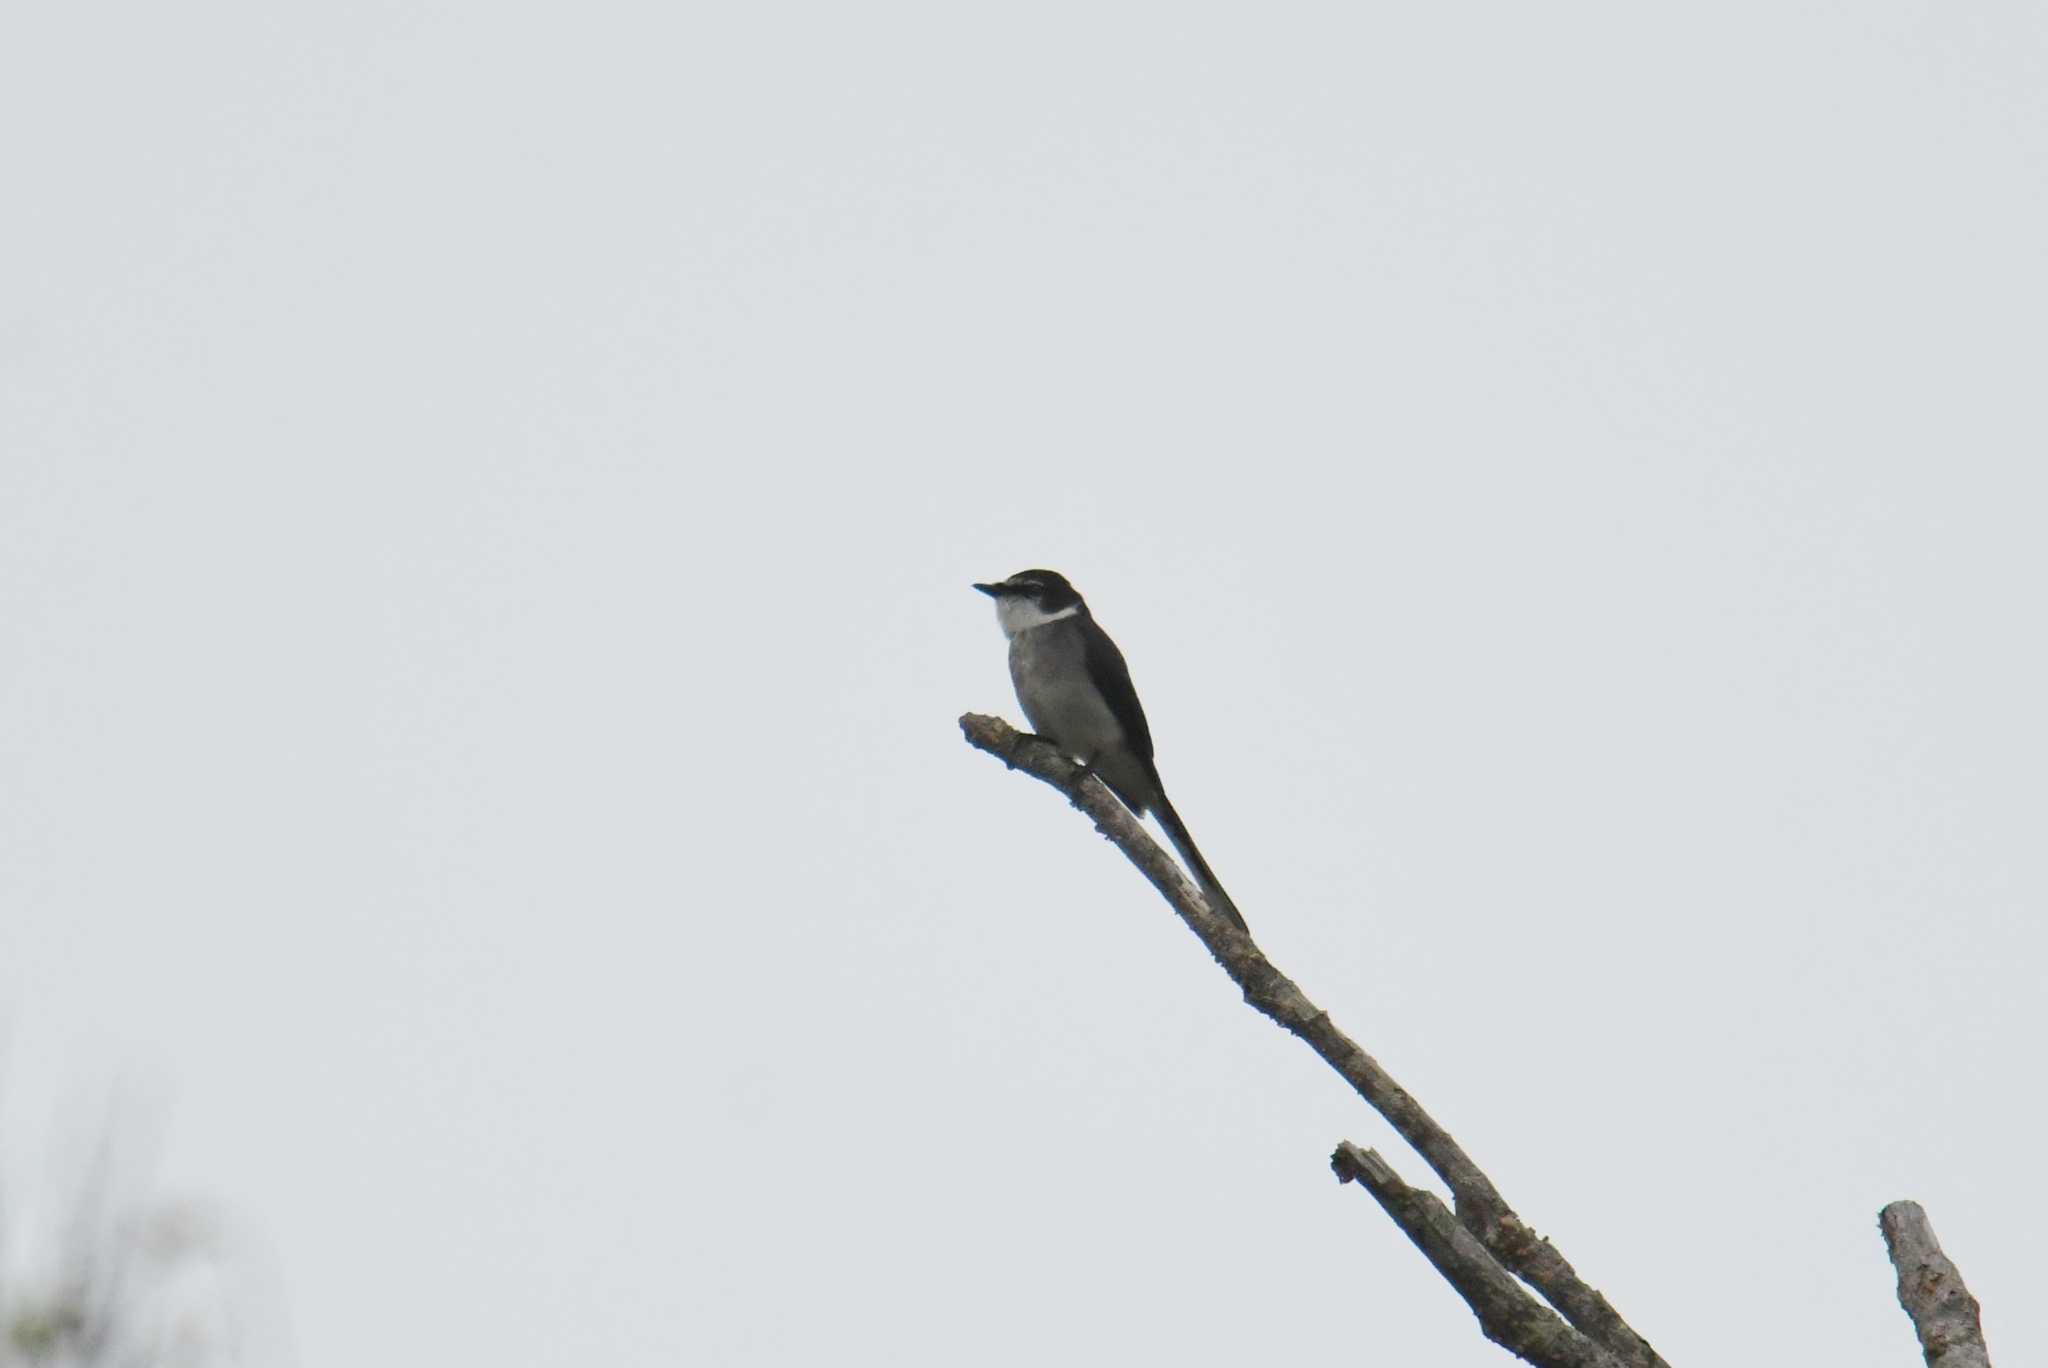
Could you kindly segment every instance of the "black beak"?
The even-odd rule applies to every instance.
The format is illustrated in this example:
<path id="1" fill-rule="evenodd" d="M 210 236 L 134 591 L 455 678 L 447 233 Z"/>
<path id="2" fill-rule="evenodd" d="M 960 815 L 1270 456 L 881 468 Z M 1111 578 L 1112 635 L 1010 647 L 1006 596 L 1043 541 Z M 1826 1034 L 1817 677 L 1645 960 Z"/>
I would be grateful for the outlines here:
<path id="1" fill-rule="evenodd" d="M 971 586 L 977 590 L 992 597 L 1000 597 L 1004 591 L 999 585 L 982 583 L 976 583 Z"/>

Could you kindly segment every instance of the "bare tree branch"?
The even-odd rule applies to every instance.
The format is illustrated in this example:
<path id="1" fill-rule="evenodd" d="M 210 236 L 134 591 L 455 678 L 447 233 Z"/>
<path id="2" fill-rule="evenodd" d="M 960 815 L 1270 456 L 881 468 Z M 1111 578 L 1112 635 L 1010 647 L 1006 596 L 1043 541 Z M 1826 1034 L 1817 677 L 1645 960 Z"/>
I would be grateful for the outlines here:
<path id="1" fill-rule="evenodd" d="M 1538 1368 L 1620 1368 L 1620 1359 L 1565 1323 L 1554 1311 L 1537 1300 L 1489 1254 L 1433 1193 L 1407 1185 L 1376 1151 L 1364 1150 L 1348 1141 L 1339 1144 L 1330 1162 L 1340 1181 L 1354 1182 L 1365 1188 L 1472 1309 L 1486 1337 Z"/>
<path id="2" fill-rule="evenodd" d="M 1669 1368 L 1651 1346 L 1626 1323 L 1599 1292 L 1586 1284 L 1558 1251 L 1521 1221 L 1483 1172 L 1421 1105 L 1266 959 L 1249 935 L 1210 911 L 1196 888 L 1120 802 L 1054 747 L 1017 731 L 998 718 L 969 714 L 959 720 L 968 743 L 1063 791 L 1159 890 L 1256 1008 L 1309 1045 L 1409 1142 L 1444 1181 L 1454 1197 L 1457 1221 L 1502 1265 L 1536 1288 L 1575 1329 L 1610 1351 L 1625 1368 Z"/>
<path id="3" fill-rule="evenodd" d="M 1880 1228 L 1897 1275 L 1898 1299 L 1914 1325 L 1928 1368 L 1991 1368 L 1981 1327 L 1979 1304 L 1966 1287 L 1957 1268 L 1943 1253 L 1922 1207 L 1914 1201 L 1896 1201 L 1879 1212 Z"/>

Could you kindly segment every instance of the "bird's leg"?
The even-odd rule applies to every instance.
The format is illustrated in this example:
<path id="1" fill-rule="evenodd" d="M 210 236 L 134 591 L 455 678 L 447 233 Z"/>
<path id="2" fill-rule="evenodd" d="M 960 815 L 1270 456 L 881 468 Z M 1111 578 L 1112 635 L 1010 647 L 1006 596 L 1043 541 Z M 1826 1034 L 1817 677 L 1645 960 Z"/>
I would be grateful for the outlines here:
<path id="1" fill-rule="evenodd" d="M 1041 743 L 1052 747 L 1071 762 L 1079 766 L 1081 772 L 1075 780 L 1077 786 L 1094 774 L 1094 757 L 1074 755 L 1064 749 L 1056 738 L 1042 733 L 1032 732 L 1018 732 L 1020 739 Z"/>
<path id="2" fill-rule="evenodd" d="M 1097 755 L 1076 755 L 1066 751 L 1056 738 L 1042 733 L 1030 732 L 1019 732 L 1020 738 L 1045 744 L 1051 746 L 1077 766 L 1079 771 L 1072 783 L 1073 790 L 1078 792 L 1092 778 L 1099 778 L 1095 768 Z"/>

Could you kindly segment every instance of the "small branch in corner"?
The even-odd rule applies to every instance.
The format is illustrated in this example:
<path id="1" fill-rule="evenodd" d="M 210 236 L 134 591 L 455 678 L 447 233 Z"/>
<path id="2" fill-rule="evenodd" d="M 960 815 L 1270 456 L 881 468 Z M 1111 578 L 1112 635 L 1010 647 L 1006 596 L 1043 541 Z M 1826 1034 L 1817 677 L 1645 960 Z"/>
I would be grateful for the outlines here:
<path id="1" fill-rule="evenodd" d="M 1904 1199 L 1885 1206 L 1878 1215 L 1889 1258 L 1896 1269 L 1898 1299 L 1914 1325 L 1928 1368 L 1991 1368 L 1981 1324 L 1979 1303 L 1966 1287 L 1955 1264 L 1944 1254 L 1923 1208 L 1916 1202 Z"/>

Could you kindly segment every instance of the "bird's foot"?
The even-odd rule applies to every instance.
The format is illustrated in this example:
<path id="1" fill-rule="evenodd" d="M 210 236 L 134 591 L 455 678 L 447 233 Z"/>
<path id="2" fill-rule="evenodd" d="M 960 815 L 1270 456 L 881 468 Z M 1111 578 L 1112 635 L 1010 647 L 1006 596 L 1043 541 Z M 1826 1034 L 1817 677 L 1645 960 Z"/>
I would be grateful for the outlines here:
<path id="1" fill-rule="evenodd" d="M 1036 742 L 1048 744 L 1053 744 L 1051 738 L 1035 732 L 1018 731 L 1016 735 L 1019 742 Z M 1012 759 L 1005 758 L 1005 763 L 1008 768 L 1014 770 L 1017 763 Z"/>

